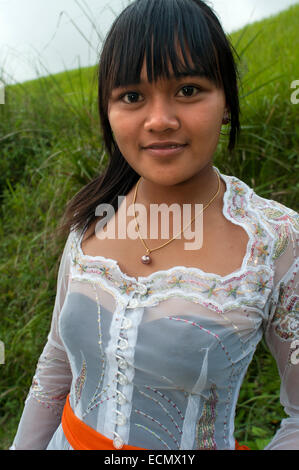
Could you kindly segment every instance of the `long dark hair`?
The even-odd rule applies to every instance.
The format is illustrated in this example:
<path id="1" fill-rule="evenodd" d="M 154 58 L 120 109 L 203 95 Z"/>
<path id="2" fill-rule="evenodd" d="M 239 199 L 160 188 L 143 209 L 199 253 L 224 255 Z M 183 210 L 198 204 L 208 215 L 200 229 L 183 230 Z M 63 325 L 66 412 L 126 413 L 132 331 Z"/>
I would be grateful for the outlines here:
<path id="1" fill-rule="evenodd" d="M 95 212 L 98 205 L 104 203 L 111 204 L 117 213 L 118 196 L 127 194 L 140 177 L 127 162 L 121 153 L 114 139 L 108 118 L 108 103 L 112 88 L 139 83 L 144 58 L 146 59 L 148 80 L 152 83 L 160 78 L 169 78 L 169 60 L 172 67 L 173 74 L 177 77 L 183 73 L 205 76 L 224 91 L 231 118 L 228 148 L 230 152 L 234 149 L 237 137 L 240 132 L 238 83 L 239 75 L 234 56 L 239 57 L 226 36 L 217 17 L 211 8 L 201 0 L 136 0 L 122 11 L 114 22 L 106 38 L 102 48 L 98 72 L 98 105 L 104 144 L 109 156 L 109 162 L 104 173 L 96 177 L 80 190 L 68 203 L 59 228 L 60 235 L 72 230 L 85 230 L 96 218 Z M 183 63 L 178 54 L 178 45 L 184 57 Z M 187 50 L 191 58 L 191 64 L 188 60 Z"/>

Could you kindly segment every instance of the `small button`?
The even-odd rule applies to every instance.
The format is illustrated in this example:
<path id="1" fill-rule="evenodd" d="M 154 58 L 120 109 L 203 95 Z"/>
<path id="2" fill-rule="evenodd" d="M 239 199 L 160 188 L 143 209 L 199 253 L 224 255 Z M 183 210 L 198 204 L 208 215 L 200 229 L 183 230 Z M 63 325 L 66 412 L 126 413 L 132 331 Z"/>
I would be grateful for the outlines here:
<path id="1" fill-rule="evenodd" d="M 124 415 L 121 415 L 117 416 L 117 424 L 121 426 L 126 424 L 127 419 L 126 418 Z"/>
<path id="2" fill-rule="evenodd" d="M 117 399 L 117 403 L 120 405 L 122 405 L 126 403 L 126 401 L 123 397 L 119 396 Z"/>
<path id="3" fill-rule="evenodd" d="M 118 394 L 117 401 L 118 404 L 121 405 L 125 404 L 127 400 L 124 394 L 118 390 L 116 390 L 117 394 Z"/>
<path id="4" fill-rule="evenodd" d="M 147 290 L 147 287 L 143 284 L 138 284 L 136 289 L 138 293 L 139 292 L 141 294 L 146 294 Z"/>
<path id="5" fill-rule="evenodd" d="M 128 341 L 125 339 L 121 339 L 118 344 L 119 349 L 124 350 L 128 348 Z"/>
<path id="6" fill-rule="evenodd" d="M 134 299 L 134 298 L 130 300 L 128 306 L 132 308 L 136 308 L 138 304 L 138 303 L 137 299 Z"/>
<path id="7" fill-rule="evenodd" d="M 121 369 L 127 369 L 128 367 L 128 363 L 123 359 L 121 359 L 118 363 L 118 367 Z"/>
<path id="8" fill-rule="evenodd" d="M 131 328 L 132 324 L 132 323 L 131 319 L 125 317 L 122 325 L 122 329 L 128 330 L 127 329 Z"/>
<path id="9" fill-rule="evenodd" d="M 113 441 L 113 444 L 116 449 L 121 449 L 123 447 L 124 443 L 124 441 L 119 437 L 115 437 Z"/>
<path id="10" fill-rule="evenodd" d="M 126 385 L 128 384 L 128 380 L 127 376 L 119 372 L 118 373 L 119 377 L 118 382 L 122 385 Z"/>

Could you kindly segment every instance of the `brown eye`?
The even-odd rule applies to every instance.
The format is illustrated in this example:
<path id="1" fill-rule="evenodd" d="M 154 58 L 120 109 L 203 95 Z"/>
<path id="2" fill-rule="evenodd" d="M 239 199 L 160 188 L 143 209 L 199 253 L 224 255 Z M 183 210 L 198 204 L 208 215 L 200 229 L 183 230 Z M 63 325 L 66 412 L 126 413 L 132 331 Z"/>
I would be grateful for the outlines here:
<path id="1" fill-rule="evenodd" d="M 183 91 L 185 97 L 192 97 L 196 95 L 198 93 L 195 93 L 200 91 L 198 87 L 193 86 L 189 85 L 190 86 L 186 86 L 182 87 L 180 91 Z"/>
<path id="2" fill-rule="evenodd" d="M 137 103 L 138 101 L 139 93 L 135 92 L 129 92 L 124 94 L 120 97 L 125 103 L 130 104 Z M 125 98 L 126 97 L 129 99 L 125 100 Z"/>

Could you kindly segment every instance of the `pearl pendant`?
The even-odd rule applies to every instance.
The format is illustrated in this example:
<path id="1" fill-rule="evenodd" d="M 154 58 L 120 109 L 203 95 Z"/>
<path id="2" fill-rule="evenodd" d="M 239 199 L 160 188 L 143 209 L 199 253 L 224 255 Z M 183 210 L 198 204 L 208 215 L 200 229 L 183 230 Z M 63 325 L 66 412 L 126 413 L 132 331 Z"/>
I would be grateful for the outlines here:
<path id="1" fill-rule="evenodd" d="M 145 255 L 141 257 L 141 262 L 144 264 L 149 264 L 151 263 L 151 259 L 149 255 Z"/>

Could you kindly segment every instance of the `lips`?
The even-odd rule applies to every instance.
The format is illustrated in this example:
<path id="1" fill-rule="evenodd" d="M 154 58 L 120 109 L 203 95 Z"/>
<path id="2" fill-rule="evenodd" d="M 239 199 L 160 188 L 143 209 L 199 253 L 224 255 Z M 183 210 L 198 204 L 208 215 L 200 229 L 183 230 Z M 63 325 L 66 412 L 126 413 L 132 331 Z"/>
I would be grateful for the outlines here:
<path id="1" fill-rule="evenodd" d="M 172 149 L 184 147 L 187 144 L 183 144 L 174 142 L 165 142 L 161 143 L 157 142 L 158 143 L 153 143 L 148 145 L 148 146 L 142 148 L 149 149 Z"/>
<path id="2" fill-rule="evenodd" d="M 159 159 L 164 158 L 168 158 L 175 157 L 182 154 L 187 144 L 183 144 L 171 142 L 165 142 L 161 143 L 153 143 L 148 146 L 143 148 L 143 151 L 148 155 L 155 158 L 155 157 Z"/>

